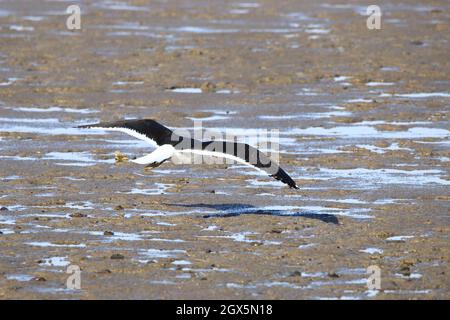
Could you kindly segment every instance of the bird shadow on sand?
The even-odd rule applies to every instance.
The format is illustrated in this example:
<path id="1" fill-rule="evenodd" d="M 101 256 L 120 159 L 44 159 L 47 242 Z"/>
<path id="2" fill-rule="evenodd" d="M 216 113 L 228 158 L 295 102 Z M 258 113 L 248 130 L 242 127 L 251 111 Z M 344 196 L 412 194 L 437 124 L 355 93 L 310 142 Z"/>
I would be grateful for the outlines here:
<path id="1" fill-rule="evenodd" d="M 231 217 L 245 214 L 266 215 L 289 217 L 303 217 L 303 218 L 319 220 L 326 223 L 339 224 L 339 220 L 336 216 L 331 214 L 317 213 L 309 211 L 293 212 L 289 212 L 282 210 L 261 209 L 252 205 L 235 203 L 236 204 L 210 204 L 198 203 L 196 204 L 165 204 L 171 206 L 175 206 L 189 208 L 205 208 L 217 210 L 218 213 L 204 215 L 203 218 L 220 217 Z"/>

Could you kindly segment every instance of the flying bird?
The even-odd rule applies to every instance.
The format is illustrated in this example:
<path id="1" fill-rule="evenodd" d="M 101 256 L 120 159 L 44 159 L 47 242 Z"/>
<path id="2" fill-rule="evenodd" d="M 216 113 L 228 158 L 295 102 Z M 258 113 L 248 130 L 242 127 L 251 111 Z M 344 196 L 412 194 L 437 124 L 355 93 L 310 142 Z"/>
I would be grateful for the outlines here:
<path id="1" fill-rule="evenodd" d="M 98 129 L 108 131 L 117 131 L 122 132 L 144 141 L 145 141 L 157 148 L 150 154 L 129 161 L 139 164 L 143 164 L 149 167 L 156 167 L 170 159 L 183 159 L 183 156 L 192 155 L 210 156 L 228 159 L 253 167 L 286 184 L 291 188 L 297 189 L 299 188 L 293 179 L 275 162 L 262 152 L 248 144 L 228 141 L 202 141 L 179 135 L 175 132 L 154 120 L 150 119 L 140 119 L 136 120 L 127 120 L 112 122 L 108 122 L 79 126 L 78 128 Z"/>

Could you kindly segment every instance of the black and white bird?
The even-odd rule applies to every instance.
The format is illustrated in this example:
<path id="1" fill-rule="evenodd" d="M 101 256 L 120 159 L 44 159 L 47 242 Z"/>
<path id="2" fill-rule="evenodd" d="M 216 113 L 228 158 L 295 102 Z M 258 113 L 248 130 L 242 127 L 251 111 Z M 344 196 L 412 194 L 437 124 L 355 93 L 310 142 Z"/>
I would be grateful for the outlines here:
<path id="1" fill-rule="evenodd" d="M 156 167 L 170 159 L 181 159 L 188 154 L 217 157 L 227 159 L 253 167 L 286 184 L 291 188 L 298 189 L 297 185 L 291 177 L 275 162 L 262 152 L 255 148 L 247 144 L 243 143 L 226 141 L 201 141 L 179 135 L 175 132 L 154 120 L 150 119 L 141 119 L 137 120 L 128 120 L 113 122 L 108 122 L 79 126 L 79 128 L 98 129 L 108 131 L 119 131 L 130 135 L 138 139 L 148 142 L 156 148 L 153 152 L 149 154 L 131 161 L 138 164 L 143 164 L 149 167 Z"/>

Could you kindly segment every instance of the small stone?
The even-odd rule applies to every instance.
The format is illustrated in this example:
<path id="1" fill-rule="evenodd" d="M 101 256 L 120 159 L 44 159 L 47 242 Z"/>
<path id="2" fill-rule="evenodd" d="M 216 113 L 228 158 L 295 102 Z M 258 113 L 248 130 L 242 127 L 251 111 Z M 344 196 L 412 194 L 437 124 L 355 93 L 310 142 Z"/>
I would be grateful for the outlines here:
<path id="1" fill-rule="evenodd" d="M 87 217 L 87 215 L 79 212 L 75 213 L 74 213 L 70 215 L 70 217 L 75 218 L 80 218 Z"/>
<path id="2" fill-rule="evenodd" d="M 424 42 L 419 40 L 416 40 L 409 42 L 414 45 L 420 46 L 424 45 Z"/>
<path id="3" fill-rule="evenodd" d="M 400 273 L 405 276 L 409 276 L 411 275 L 411 271 L 410 267 L 406 266 L 403 266 L 402 268 L 401 266 Z"/>
<path id="4" fill-rule="evenodd" d="M 329 272 L 328 275 L 328 277 L 333 278 L 339 278 L 339 275 L 337 273 L 333 272 Z"/>
<path id="5" fill-rule="evenodd" d="M 281 229 L 272 229 L 270 232 L 273 233 L 280 234 L 284 231 Z"/>
<path id="6" fill-rule="evenodd" d="M 38 276 L 36 277 L 35 277 L 31 280 L 36 281 L 43 282 L 48 281 L 43 277 Z"/>
<path id="7" fill-rule="evenodd" d="M 123 206 L 119 205 L 117 205 L 114 209 L 114 210 L 119 211 L 120 211 L 124 210 Z"/>
<path id="8" fill-rule="evenodd" d="M 99 274 L 111 274 L 112 272 L 112 271 L 108 269 L 104 269 L 97 272 Z"/>
<path id="9" fill-rule="evenodd" d="M 2 207 L 1 206 L 0 211 L 7 211 L 10 210 L 6 207 Z"/>
<path id="10" fill-rule="evenodd" d="M 125 258 L 122 254 L 112 254 L 110 258 L 114 260 L 121 260 Z"/>
<path id="11" fill-rule="evenodd" d="M 110 231 L 104 231 L 104 235 L 106 236 L 110 236 L 114 235 L 114 232 Z"/>
<path id="12" fill-rule="evenodd" d="M 37 221 L 49 221 L 52 219 L 48 217 L 35 217 L 34 220 Z"/>

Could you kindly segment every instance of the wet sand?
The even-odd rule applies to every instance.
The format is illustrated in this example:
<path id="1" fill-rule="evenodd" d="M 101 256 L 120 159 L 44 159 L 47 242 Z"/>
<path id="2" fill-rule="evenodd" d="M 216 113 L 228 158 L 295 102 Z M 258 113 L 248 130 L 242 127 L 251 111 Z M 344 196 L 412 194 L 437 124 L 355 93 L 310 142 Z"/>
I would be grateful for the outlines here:
<path id="1" fill-rule="evenodd" d="M 65 10 L 69 3 L 58 1 L 2 1 L 0 8 L 0 261 L 0 299 L 160 299 L 171 298 L 208 299 L 450 299 L 449 134 L 449 6 L 447 1 L 382 1 L 382 30 L 367 30 L 365 8 L 356 1 L 250 1 L 135 1 L 127 2 L 81 1 L 82 30 L 67 31 Z M 300 185 L 300 190 L 290 190 L 282 184 L 238 166 L 176 166 L 170 163 L 150 171 L 129 162 L 114 163 L 115 150 L 132 157 L 148 153 L 148 146 L 125 135 L 73 129 L 76 125 L 117 119 L 146 117 L 156 119 L 173 128 L 192 128 L 193 119 L 201 119 L 205 128 L 245 134 L 264 128 L 280 130 L 280 163 Z M 81 290 L 66 289 L 67 265 L 78 265 L 81 270 Z M 381 268 L 381 290 L 367 290 L 368 266 Z"/>

